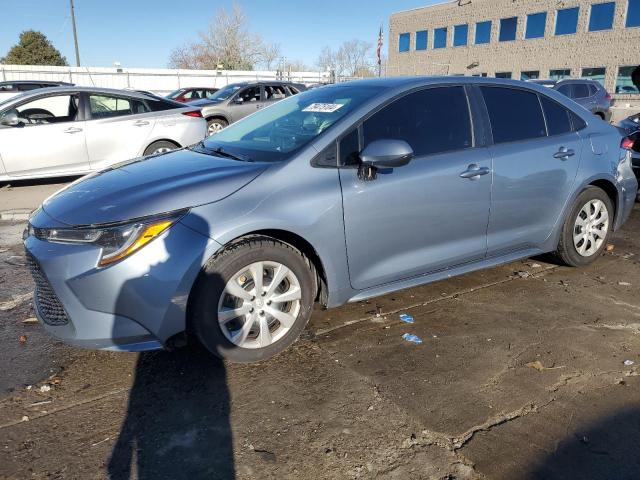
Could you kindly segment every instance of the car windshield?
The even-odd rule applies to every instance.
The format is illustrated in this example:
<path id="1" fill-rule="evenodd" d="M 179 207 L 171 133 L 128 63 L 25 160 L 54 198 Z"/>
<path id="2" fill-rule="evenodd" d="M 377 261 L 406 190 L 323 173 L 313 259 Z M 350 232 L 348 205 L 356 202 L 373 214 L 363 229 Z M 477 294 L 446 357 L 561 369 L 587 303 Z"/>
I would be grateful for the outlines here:
<path id="1" fill-rule="evenodd" d="M 168 94 L 166 98 L 174 98 L 180 95 L 186 89 L 177 89 Z"/>
<path id="2" fill-rule="evenodd" d="M 239 158 L 257 161 L 282 161 L 326 131 L 340 119 L 382 91 L 385 87 L 337 85 L 305 92 L 278 102 L 209 137 L 196 148 L 205 153 L 221 153 L 232 154 Z"/>
<path id="3" fill-rule="evenodd" d="M 228 99 L 230 97 L 241 88 L 244 86 L 240 84 L 231 84 L 222 88 L 206 98 L 216 100 L 220 100 L 220 101 Z"/>

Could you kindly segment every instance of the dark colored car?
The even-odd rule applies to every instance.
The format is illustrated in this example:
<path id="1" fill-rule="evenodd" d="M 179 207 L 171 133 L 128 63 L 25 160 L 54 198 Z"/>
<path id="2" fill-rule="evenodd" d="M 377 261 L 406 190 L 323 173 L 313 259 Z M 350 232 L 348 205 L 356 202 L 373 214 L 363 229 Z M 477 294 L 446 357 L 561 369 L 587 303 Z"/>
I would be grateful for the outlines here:
<path id="1" fill-rule="evenodd" d="M 246 82 L 230 84 L 223 88 L 207 99 L 189 102 L 189 104 L 202 108 L 202 113 L 207 121 L 209 135 L 216 133 L 233 123 L 257 111 L 278 101 L 308 89 L 302 84 L 276 81 L 270 82 Z"/>
<path id="2" fill-rule="evenodd" d="M 601 117 L 604 121 L 609 121 L 611 117 L 610 109 L 611 103 L 611 96 L 599 82 L 593 80 L 583 79 L 563 79 L 558 81 L 552 80 L 533 80 L 532 82 L 554 89 L 573 100 L 597 116 Z"/>
<path id="3" fill-rule="evenodd" d="M 627 136 L 629 140 L 632 153 L 632 167 L 637 179 L 640 181 L 640 113 L 638 113 L 628 117 L 620 122 L 618 126 L 622 131 L 623 135 Z M 640 201 L 640 194 L 637 200 Z"/>
<path id="4" fill-rule="evenodd" d="M 175 101 L 183 103 L 207 98 L 215 93 L 219 90 L 218 88 L 200 87 L 191 87 L 187 88 L 181 88 L 174 91 L 167 95 L 166 97 Z"/>
<path id="5" fill-rule="evenodd" d="M 55 81 L 37 80 L 15 80 L 11 81 L 6 81 L 0 82 L 0 102 L 8 99 L 14 96 L 24 92 L 41 88 L 61 86 L 73 86 L 73 84 L 71 83 Z"/>

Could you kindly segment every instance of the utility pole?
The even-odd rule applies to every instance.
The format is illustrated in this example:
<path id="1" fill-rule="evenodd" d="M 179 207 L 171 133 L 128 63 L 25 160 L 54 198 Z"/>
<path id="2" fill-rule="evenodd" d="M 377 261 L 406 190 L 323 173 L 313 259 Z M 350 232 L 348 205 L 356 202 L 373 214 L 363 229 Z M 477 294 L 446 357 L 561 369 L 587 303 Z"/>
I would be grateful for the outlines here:
<path id="1" fill-rule="evenodd" d="M 75 50 L 76 61 L 76 65 L 80 68 L 80 59 L 77 34 L 75 17 L 73 0 L 70 0 L 71 21 L 73 30 Z"/>

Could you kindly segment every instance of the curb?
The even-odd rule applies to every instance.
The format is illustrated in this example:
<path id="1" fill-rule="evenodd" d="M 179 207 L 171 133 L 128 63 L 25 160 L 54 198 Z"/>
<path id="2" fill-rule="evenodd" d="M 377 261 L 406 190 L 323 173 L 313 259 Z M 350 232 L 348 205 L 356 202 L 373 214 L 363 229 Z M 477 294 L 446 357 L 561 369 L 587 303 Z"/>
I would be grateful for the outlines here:
<path id="1" fill-rule="evenodd" d="M 28 220 L 31 210 L 21 209 L 15 210 L 0 211 L 0 221 L 24 221 Z"/>

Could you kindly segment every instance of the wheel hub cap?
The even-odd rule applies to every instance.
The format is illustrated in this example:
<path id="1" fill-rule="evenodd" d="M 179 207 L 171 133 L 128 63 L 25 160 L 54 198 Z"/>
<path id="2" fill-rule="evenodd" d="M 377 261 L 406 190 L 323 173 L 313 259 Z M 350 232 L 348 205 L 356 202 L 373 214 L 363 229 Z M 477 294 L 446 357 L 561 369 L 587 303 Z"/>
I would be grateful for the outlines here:
<path id="1" fill-rule="evenodd" d="M 241 348 L 264 348 L 281 339 L 290 329 L 297 319 L 301 305 L 301 289 L 299 280 L 289 268 L 277 262 L 264 261 L 253 263 L 235 273 L 227 283 L 218 303 L 218 323 L 225 337 L 235 345 Z"/>
<path id="2" fill-rule="evenodd" d="M 574 245 L 577 251 L 581 256 L 588 257 L 594 255 L 600 248 L 605 240 L 609 227 L 609 219 L 608 210 L 604 202 L 598 199 L 594 199 L 586 203 L 579 212 L 574 224 L 573 237 Z"/>

